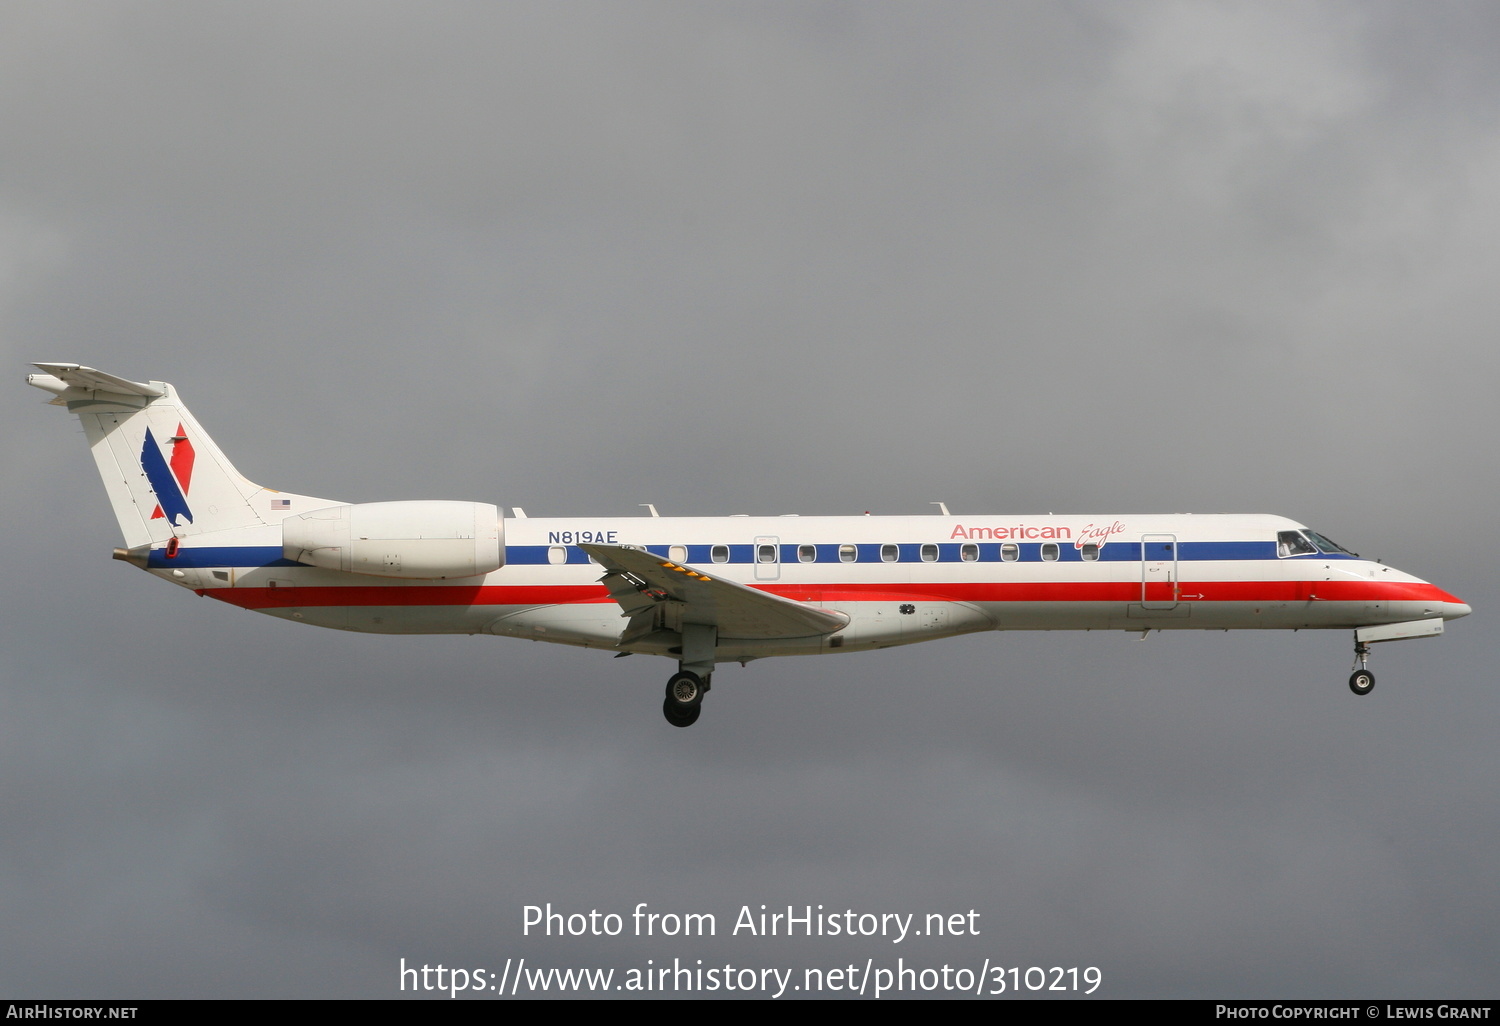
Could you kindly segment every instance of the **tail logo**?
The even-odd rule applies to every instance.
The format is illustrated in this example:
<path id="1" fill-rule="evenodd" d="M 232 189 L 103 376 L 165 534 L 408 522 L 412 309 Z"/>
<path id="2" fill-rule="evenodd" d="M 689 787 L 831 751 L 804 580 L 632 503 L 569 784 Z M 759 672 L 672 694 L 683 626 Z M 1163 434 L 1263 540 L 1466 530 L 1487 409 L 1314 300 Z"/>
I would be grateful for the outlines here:
<path id="1" fill-rule="evenodd" d="M 173 443 L 173 452 L 169 463 L 148 426 L 141 455 L 142 468 L 159 502 L 149 519 L 166 518 L 171 526 L 181 526 L 182 522 L 193 523 L 193 518 L 186 496 L 190 484 L 195 455 L 192 443 L 184 436 L 183 427 L 179 423 L 175 437 L 169 440 Z"/>

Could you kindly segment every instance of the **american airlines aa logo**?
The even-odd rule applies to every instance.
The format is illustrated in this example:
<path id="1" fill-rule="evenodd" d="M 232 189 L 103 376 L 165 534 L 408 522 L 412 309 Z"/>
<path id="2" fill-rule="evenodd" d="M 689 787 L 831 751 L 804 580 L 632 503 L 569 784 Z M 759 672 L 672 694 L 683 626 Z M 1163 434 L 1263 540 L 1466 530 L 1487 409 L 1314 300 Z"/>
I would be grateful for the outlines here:
<path id="1" fill-rule="evenodd" d="M 141 455 L 141 465 L 159 501 L 149 519 L 166 518 L 170 525 L 181 526 L 180 516 L 189 524 L 194 521 L 186 496 L 190 483 L 195 456 L 192 444 L 186 437 L 179 422 L 176 433 L 170 440 L 174 446 L 169 464 L 148 426 Z"/>

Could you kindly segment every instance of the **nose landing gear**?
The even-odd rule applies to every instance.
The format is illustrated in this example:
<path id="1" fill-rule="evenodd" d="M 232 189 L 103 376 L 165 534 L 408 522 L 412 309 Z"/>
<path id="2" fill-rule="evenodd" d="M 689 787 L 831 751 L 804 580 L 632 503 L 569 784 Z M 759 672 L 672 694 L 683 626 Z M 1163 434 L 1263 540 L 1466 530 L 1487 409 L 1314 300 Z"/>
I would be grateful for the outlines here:
<path id="1" fill-rule="evenodd" d="M 1350 689 L 1357 695 L 1369 694 L 1375 682 L 1374 675 L 1368 670 L 1369 648 L 1371 644 L 1409 639 L 1440 636 L 1443 632 L 1443 619 L 1439 610 L 1433 609 L 1423 619 L 1394 623 L 1377 624 L 1365 627 L 1357 627 L 1354 632 L 1355 671 L 1349 681 Z"/>
<path id="2" fill-rule="evenodd" d="M 1357 695 L 1366 695 L 1373 689 L 1375 682 L 1375 677 L 1368 669 L 1369 645 L 1356 640 L 1355 645 L 1356 669 L 1349 679 L 1349 686 L 1352 692 Z"/>

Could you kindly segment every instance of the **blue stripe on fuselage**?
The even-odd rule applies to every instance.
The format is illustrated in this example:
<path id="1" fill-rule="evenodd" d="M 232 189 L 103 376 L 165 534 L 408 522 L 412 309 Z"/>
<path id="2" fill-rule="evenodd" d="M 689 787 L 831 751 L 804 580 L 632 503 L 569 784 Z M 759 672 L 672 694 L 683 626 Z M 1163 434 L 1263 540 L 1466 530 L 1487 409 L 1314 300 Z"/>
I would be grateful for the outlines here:
<path id="1" fill-rule="evenodd" d="M 148 554 L 149 568 L 241 568 L 307 566 L 283 557 L 280 546 L 182 546 L 174 558 L 167 558 L 162 548 Z M 1277 560 L 1275 541 L 1229 542 L 1182 542 L 1177 545 L 1178 562 Z M 977 542 L 979 560 L 963 561 L 960 543 L 938 543 L 938 563 L 1002 562 L 1000 542 Z M 505 548 L 505 562 L 509 565 L 548 565 L 550 545 L 512 545 Z M 1141 543 L 1113 541 L 1099 550 L 1100 562 L 1138 562 L 1141 558 Z M 711 545 L 687 545 L 689 565 L 714 566 Z M 728 563 L 745 564 L 755 563 L 754 545 L 730 544 Z M 880 543 L 856 545 L 859 564 L 882 564 Z M 1042 542 L 1020 542 L 1017 562 L 1042 562 Z M 817 544 L 815 564 L 839 563 L 839 544 Z M 919 543 L 900 543 L 898 564 L 929 562 L 921 559 Z M 1071 544 L 1059 544 L 1056 562 L 1081 562 L 1083 554 Z M 783 564 L 800 564 L 797 544 L 782 544 L 778 554 Z M 568 565 L 588 564 L 588 555 L 578 546 L 565 546 Z M 1356 557 L 1340 554 L 1310 554 L 1292 559 L 1351 559 Z M 669 558 L 668 545 L 649 545 L 646 550 L 663 559 Z"/>
<path id="2" fill-rule="evenodd" d="M 153 549 L 148 556 L 148 568 L 172 569 L 177 568 L 243 568 L 301 566 L 308 565 L 283 558 L 281 546 L 207 546 L 195 547 L 182 545 L 174 557 L 168 558 L 164 549 Z"/>
<path id="3" fill-rule="evenodd" d="M 881 559 L 881 543 L 856 544 L 857 563 L 978 562 L 1002 562 L 1002 542 L 946 542 L 938 544 L 938 559 L 921 560 L 922 543 L 897 543 L 898 559 L 891 561 Z M 1275 541 L 1216 541 L 1212 542 L 1178 542 L 1176 556 L 1179 561 L 1237 561 L 1278 559 Z M 733 564 L 756 563 L 754 544 L 713 545 L 689 543 L 684 564 L 706 567 L 717 562 Z M 567 565 L 589 563 L 589 556 L 578 546 L 514 545 L 505 547 L 507 565 L 548 565 L 550 548 L 563 548 Z M 1018 562 L 1084 562 L 1082 552 L 1069 542 L 1058 542 L 1057 560 L 1042 560 L 1043 542 L 1017 542 Z M 1138 562 L 1142 557 L 1140 542 L 1114 541 L 1100 548 L 1098 561 Z M 817 556 L 811 563 L 838 563 L 841 544 L 813 544 Z M 778 561 L 784 564 L 800 563 L 798 544 L 779 544 Z M 1314 553 L 1293 559 L 1354 559 L 1351 555 Z M 670 559 L 668 545 L 648 545 L 643 548 L 662 559 Z M 978 550 L 978 560 L 962 560 L 963 544 L 973 544 Z M 727 559 L 714 560 L 713 549 L 727 550 Z"/>

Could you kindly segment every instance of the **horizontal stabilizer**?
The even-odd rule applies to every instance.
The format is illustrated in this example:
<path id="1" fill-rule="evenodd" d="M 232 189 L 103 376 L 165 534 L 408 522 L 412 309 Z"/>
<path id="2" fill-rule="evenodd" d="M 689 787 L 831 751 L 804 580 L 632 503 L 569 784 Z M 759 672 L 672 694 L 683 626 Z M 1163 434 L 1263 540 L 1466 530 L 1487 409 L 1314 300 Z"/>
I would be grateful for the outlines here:
<path id="1" fill-rule="evenodd" d="M 602 581 L 626 614 L 637 614 L 657 602 L 673 601 L 683 604 L 682 622 L 717 626 L 719 639 L 785 639 L 814 637 L 834 633 L 848 624 L 850 617 L 713 576 L 641 550 L 610 545 L 586 544 L 581 547 L 608 571 Z"/>
<path id="2" fill-rule="evenodd" d="M 47 374 L 27 376 L 28 383 L 55 393 L 71 387 L 89 391 L 101 391 L 115 394 L 151 397 L 162 397 L 165 393 L 165 388 L 158 384 L 135 382 L 88 367 L 70 363 L 35 363 Z"/>

